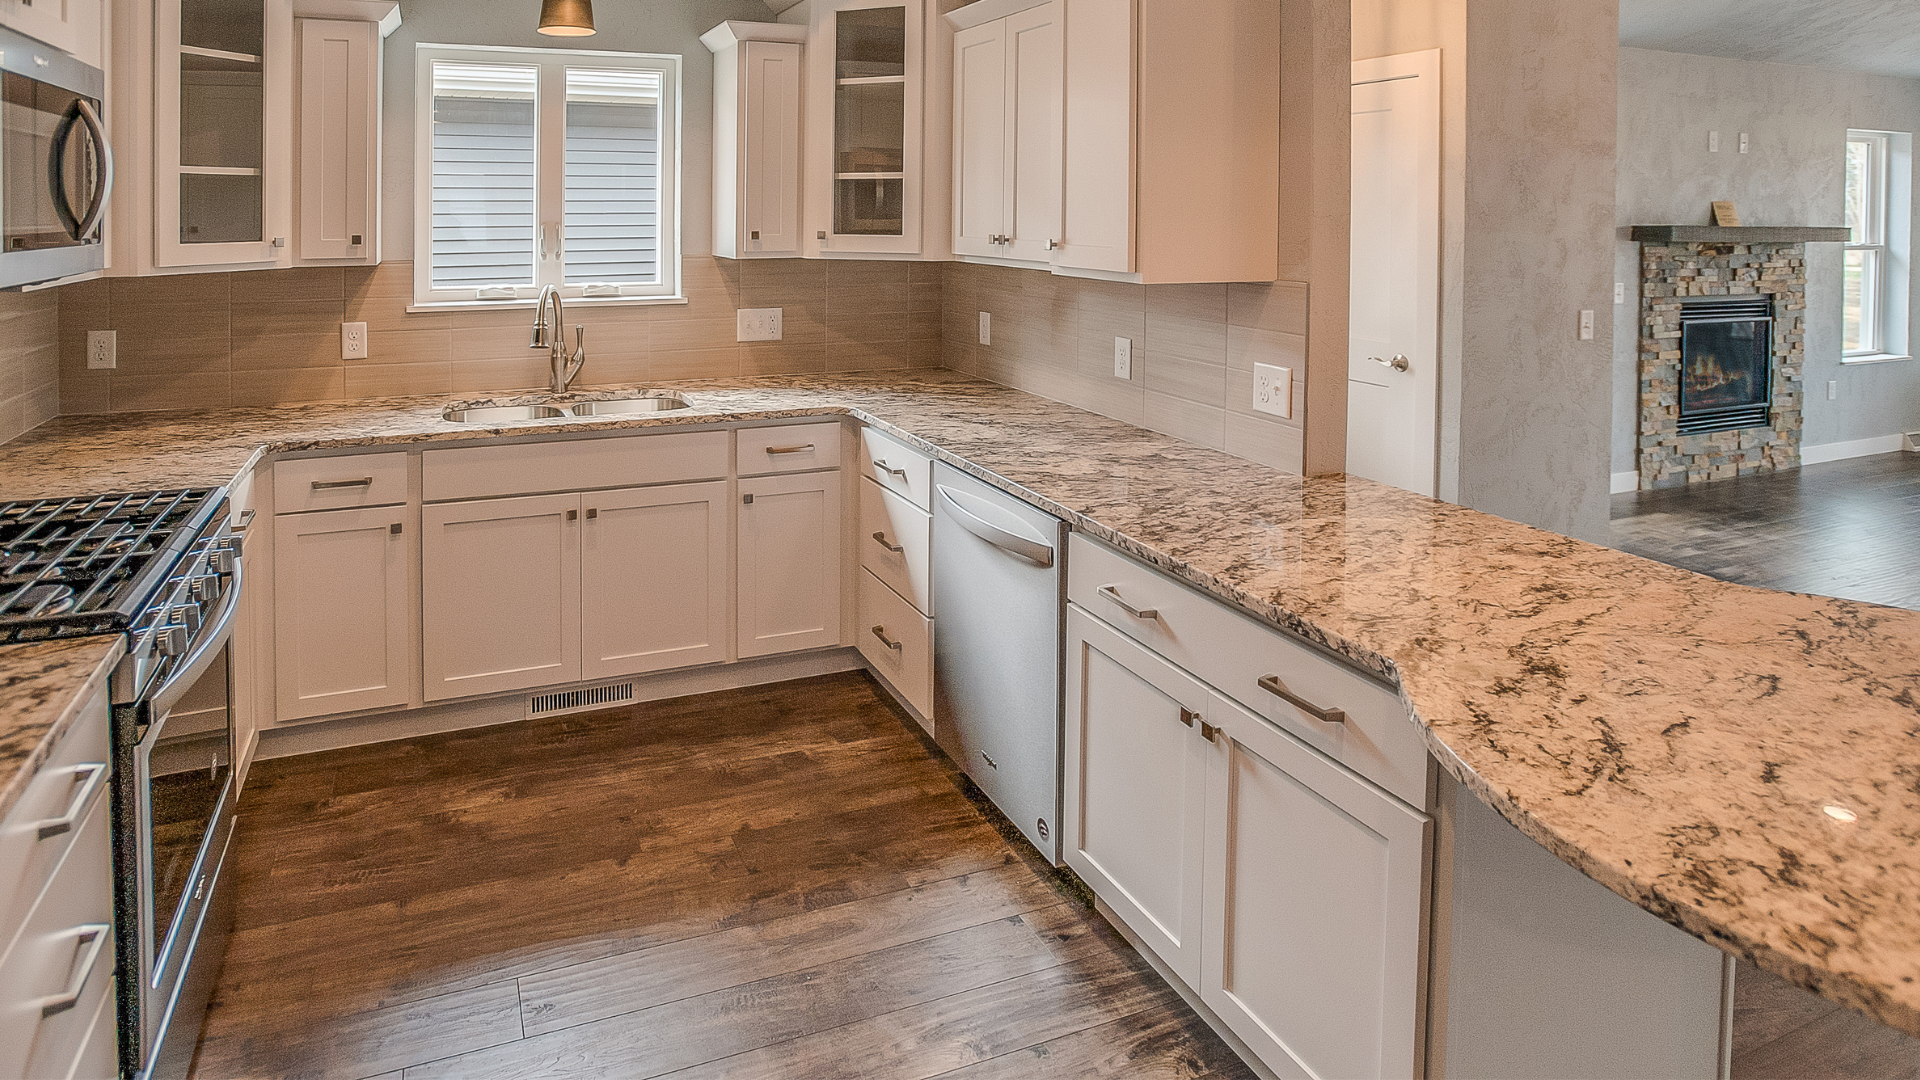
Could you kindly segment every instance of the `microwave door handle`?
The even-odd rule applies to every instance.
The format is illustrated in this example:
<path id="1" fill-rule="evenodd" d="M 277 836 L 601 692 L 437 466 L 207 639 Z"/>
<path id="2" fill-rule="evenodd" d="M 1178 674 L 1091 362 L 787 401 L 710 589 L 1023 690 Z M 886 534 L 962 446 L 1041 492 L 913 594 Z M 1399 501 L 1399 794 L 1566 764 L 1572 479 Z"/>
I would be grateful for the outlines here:
<path id="1" fill-rule="evenodd" d="M 222 598 L 218 612 L 208 619 L 198 645 L 186 660 L 148 699 L 148 716 L 156 723 L 169 715 L 172 709 L 212 663 L 232 636 L 233 624 L 239 611 L 243 580 L 243 559 L 235 558 L 231 583 Z"/>
<path id="2" fill-rule="evenodd" d="M 74 240 L 82 238 L 81 223 L 67 195 L 66 164 L 67 148 L 75 127 L 84 122 L 80 108 L 85 99 L 76 99 L 75 105 L 64 114 L 50 141 L 47 165 L 47 180 L 54 209 L 64 229 Z"/>
<path id="3" fill-rule="evenodd" d="M 79 119 L 86 126 L 98 163 L 99 175 L 90 199 L 87 211 L 79 222 L 75 238 L 83 242 L 93 237 L 99 229 L 114 182 L 114 163 L 105 125 L 91 101 L 81 97 L 76 103 Z"/>

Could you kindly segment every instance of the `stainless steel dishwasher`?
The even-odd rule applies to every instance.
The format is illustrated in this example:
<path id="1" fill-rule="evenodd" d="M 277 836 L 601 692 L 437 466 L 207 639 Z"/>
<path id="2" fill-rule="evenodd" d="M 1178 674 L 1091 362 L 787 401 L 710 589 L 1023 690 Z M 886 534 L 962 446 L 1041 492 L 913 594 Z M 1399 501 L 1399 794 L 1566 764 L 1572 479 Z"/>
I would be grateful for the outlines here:
<path id="1" fill-rule="evenodd" d="M 935 732 L 938 743 L 1051 862 L 1059 863 L 1064 575 L 1066 525 L 1058 519 L 940 462 L 934 464 L 934 493 Z"/>

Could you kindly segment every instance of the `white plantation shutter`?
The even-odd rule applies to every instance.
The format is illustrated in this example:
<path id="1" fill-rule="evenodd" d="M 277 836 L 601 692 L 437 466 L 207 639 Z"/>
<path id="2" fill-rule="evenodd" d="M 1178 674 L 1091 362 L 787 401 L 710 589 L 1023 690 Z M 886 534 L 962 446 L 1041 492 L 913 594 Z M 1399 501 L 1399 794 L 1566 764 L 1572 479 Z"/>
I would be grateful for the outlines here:
<path id="1" fill-rule="evenodd" d="M 535 280 L 536 191 L 535 134 L 537 67 L 435 62 L 433 68 L 431 266 L 434 289 L 477 289 L 492 285 L 532 285 Z"/>
<path id="2" fill-rule="evenodd" d="M 557 284 L 569 298 L 674 299 L 680 282 L 675 204 L 679 57 L 589 52 L 420 45 L 419 98 L 429 103 L 420 120 L 419 169 L 431 175 L 418 196 L 416 301 L 423 304 L 529 300 L 542 285 Z"/>
<path id="3" fill-rule="evenodd" d="M 660 180 L 659 128 L 661 79 L 658 72 L 569 69 L 567 73 L 567 125 L 565 159 L 565 281 L 570 284 L 656 282 L 659 274 Z"/>

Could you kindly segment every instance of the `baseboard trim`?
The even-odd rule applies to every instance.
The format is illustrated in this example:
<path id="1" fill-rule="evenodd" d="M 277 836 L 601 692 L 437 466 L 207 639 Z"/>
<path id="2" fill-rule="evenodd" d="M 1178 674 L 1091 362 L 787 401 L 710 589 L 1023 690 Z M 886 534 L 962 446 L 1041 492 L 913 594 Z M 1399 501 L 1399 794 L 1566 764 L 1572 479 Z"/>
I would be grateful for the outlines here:
<path id="1" fill-rule="evenodd" d="M 1802 465 L 1807 465 L 1901 451 L 1904 446 L 1904 437 L 1900 432 L 1889 435 L 1845 442 L 1803 446 L 1801 454 Z"/>
<path id="2" fill-rule="evenodd" d="M 1611 494 L 1630 493 L 1639 489 L 1640 477 L 1638 471 L 1627 471 L 1611 473 Z"/>
<path id="3" fill-rule="evenodd" d="M 265 760 L 525 721 L 528 695 L 574 688 L 564 685 L 419 708 L 340 718 L 308 720 L 278 725 L 259 732 L 255 758 Z M 790 681 L 816 676 L 865 669 L 865 662 L 855 648 L 834 648 L 637 677 L 634 704 Z M 604 679 L 578 686 L 600 685 Z"/>

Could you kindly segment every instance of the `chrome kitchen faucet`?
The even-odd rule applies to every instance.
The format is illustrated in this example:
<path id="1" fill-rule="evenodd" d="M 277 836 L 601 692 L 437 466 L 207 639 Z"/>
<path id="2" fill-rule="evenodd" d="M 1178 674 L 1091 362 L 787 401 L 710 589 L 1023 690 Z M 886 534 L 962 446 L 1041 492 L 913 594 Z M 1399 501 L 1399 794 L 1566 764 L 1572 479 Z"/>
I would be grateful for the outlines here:
<path id="1" fill-rule="evenodd" d="M 554 394 L 565 393 L 585 362 L 587 354 L 584 345 L 584 324 L 575 324 L 576 347 L 570 359 L 567 354 L 562 299 L 558 286 L 550 284 L 543 288 L 539 299 L 529 347 L 533 349 L 547 348 L 550 354 L 550 391 Z M 550 303 L 552 310 L 552 322 L 548 323 L 547 314 Z"/>

